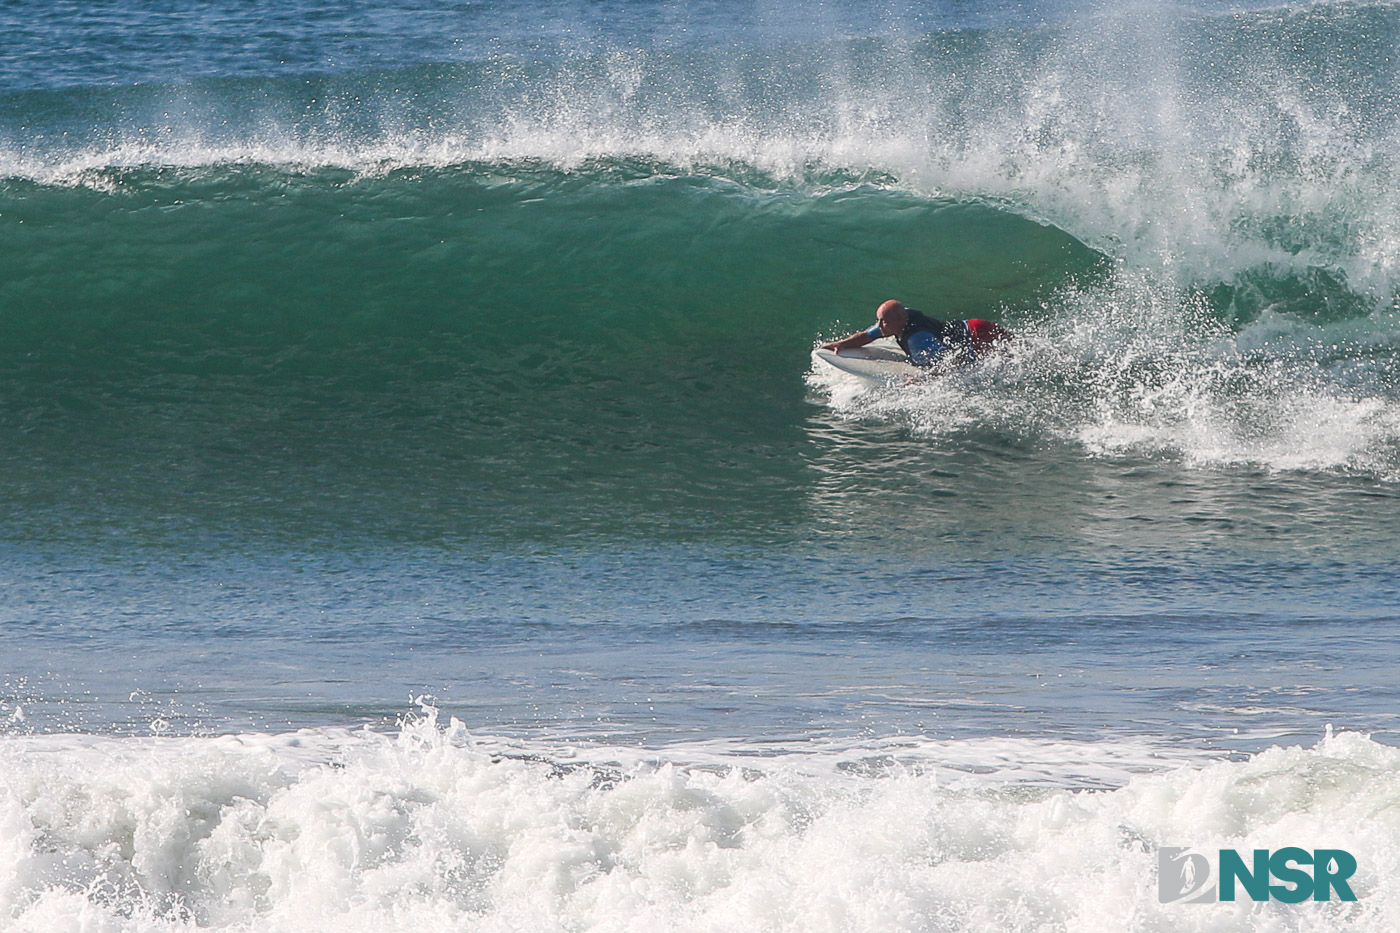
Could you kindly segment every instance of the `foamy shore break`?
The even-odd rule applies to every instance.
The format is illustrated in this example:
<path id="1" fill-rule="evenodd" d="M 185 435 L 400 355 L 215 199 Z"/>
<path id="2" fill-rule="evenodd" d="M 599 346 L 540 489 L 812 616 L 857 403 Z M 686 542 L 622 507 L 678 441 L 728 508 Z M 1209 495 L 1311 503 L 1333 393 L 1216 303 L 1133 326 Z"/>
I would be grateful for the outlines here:
<path id="1" fill-rule="evenodd" d="M 1244 760 L 1212 760 L 1141 746 L 1002 739 L 939 743 L 909 739 L 824 752 L 777 754 L 753 748 L 542 748 L 474 737 L 455 719 L 443 728 L 431 711 L 394 735 L 338 730 L 202 738 L 128 739 L 75 736 L 11 737 L 0 748 L 0 912 L 9 930 L 548 930 L 957 931 L 1278 930 L 1393 930 L 1400 904 L 1389 885 L 1400 850 L 1400 751 L 1351 732 L 1326 736 L 1313 747 L 1274 748 Z M 1356 902 L 1162 904 L 1156 895 L 1159 847 L 1276 849 L 1302 841 L 1346 850 L 1357 858 Z"/>

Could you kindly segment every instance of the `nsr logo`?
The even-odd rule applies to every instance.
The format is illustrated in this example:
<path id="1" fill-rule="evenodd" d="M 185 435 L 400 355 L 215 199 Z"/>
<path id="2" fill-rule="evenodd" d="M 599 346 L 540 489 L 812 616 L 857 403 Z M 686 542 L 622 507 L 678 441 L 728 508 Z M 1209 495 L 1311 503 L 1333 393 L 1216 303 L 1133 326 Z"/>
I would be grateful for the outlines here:
<path id="1" fill-rule="evenodd" d="M 1341 901 L 1357 900 L 1347 881 L 1357 870 L 1357 860 L 1348 852 L 1338 849 L 1319 849 L 1312 852 L 1298 847 L 1287 847 L 1271 852 L 1266 849 L 1253 849 L 1250 867 L 1236 850 L 1219 850 L 1218 885 L 1211 883 L 1211 864 L 1206 856 L 1181 847 L 1164 847 L 1158 850 L 1159 903 L 1210 903 L 1235 900 L 1237 883 L 1253 901 L 1277 900 L 1288 903 L 1298 903 L 1311 898 L 1316 901 L 1330 901 L 1333 890 Z M 1300 866 L 1312 866 L 1312 873 Z M 1271 877 L 1281 883 L 1270 884 Z"/>

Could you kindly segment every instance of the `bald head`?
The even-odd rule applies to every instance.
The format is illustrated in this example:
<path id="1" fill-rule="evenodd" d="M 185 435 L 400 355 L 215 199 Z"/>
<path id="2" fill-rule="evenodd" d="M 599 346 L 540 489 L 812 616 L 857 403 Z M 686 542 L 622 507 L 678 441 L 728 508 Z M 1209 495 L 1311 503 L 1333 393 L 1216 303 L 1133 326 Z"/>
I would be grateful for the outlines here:
<path id="1" fill-rule="evenodd" d="M 887 300 L 877 307 L 877 318 L 882 336 L 892 336 L 901 334 L 908 322 L 908 316 L 906 308 L 898 300 Z"/>

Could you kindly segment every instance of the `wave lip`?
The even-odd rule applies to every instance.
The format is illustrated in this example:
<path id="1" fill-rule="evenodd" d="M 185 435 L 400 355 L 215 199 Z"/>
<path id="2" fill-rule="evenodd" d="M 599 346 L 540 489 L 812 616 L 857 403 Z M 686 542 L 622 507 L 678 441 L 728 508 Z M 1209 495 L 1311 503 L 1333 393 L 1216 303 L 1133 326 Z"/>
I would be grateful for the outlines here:
<path id="1" fill-rule="evenodd" d="M 1400 124 L 1396 78 L 1383 37 L 1400 33 L 1400 5 L 1316 4 L 1281 10 L 1232 10 L 1230 15 L 1135 6 L 1033 25 L 919 31 L 923 16 L 838 38 L 796 32 L 778 44 L 709 44 L 617 46 L 589 28 L 571 54 L 495 58 L 305 75 L 244 75 L 135 87 L 12 91 L 0 98 L 0 174 L 54 183 L 130 166 L 189 166 L 247 162 L 374 172 L 472 163 L 537 162 L 572 171 L 595 160 L 639 159 L 683 168 L 744 165 L 789 181 L 831 173 L 884 181 L 925 196 L 998 199 L 1123 262 L 1198 286 L 1223 283 L 1262 268 L 1305 277 L 1321 272 L 1375 303 L 1392 302 L 1400 260 L 1393 142 Z"/>

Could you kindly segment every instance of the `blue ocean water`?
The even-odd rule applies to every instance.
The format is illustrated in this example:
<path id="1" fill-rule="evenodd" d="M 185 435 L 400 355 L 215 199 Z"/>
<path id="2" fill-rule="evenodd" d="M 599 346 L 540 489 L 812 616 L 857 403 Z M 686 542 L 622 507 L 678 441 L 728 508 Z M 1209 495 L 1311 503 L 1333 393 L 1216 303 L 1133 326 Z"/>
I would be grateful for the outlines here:
<path id="1" fill-rule="evenodd" d="M 1397 4 L 443 2 L 11 3 L 0 8 L 0 411 L 0 927 L 17 930 L 620 929 L 861 930 L 1394 930 L 1400 908 L 1387 883 L 1399 866 L 1400 392 Z M 890 296 L 945 318 L 991 317 L 1018 334 L 1012 353 L 928 383 L 862 384 L 813 367 L 812 345 L 866 327 Z M 1158 901 L 1158 850 L 1292 847 L 1354 852 L 1357 902 L 1178 905 Z"/>

